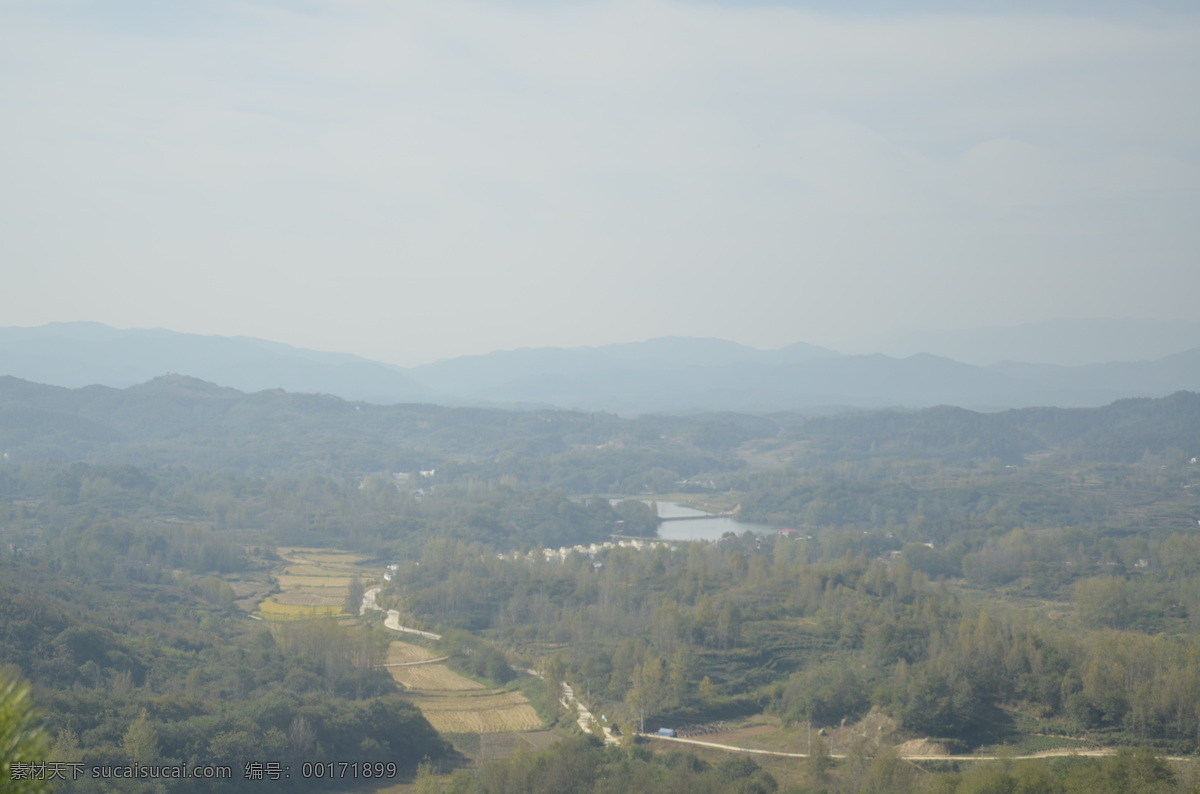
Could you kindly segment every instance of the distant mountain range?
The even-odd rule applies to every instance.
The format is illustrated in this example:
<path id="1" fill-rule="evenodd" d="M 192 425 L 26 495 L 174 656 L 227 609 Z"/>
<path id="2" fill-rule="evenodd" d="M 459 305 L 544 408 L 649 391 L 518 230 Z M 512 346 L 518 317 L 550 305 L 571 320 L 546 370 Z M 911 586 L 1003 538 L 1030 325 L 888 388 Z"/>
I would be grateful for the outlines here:
<path id="1" fill-rule="evenodd" d="M 924 352 L 979 366 L 987 366 L 1008 361 L 1028 362 L 1072 367 L 1104 363 L 1155 360 L 1200 347 L 1200 323 L 1127 319 L 1062 319 L 1005 327 L 988 327 L 960 330 L 926 330 L 893 334 L 886 338 L 869 339 L 847 344 L 845 352 L 878 352 L 897 357 L 905 357 Z"/>
<path id="2" fill-rule="evenodd" d="M 247 392 L 279 388 L 295 392 L 335 394 L 346 399 L 383 403 L 434 401 L 436 395 L 404 374 L 399 368 L 347 354 L 318 352 L 253 338 L 194 335 L 159 329 L 118 330 L 96 322 L 52 323 L 34 328 L 0 327 L 0 375 L 10 375 L 39 383 L 69 387 L 97 385 L 125 388 L 165 374 L 181 374 Z"/>
<path id="3" fill-rule="evenodd" d="M 249 393 L 278 388 L 290 392 L 326 394 L 376 404 L 423 403 L 509 407 L 557 407 L 628 414 L 727 411 L 749 412 L 952 405 L 985 410 L 1042 405 L 1068 407 L 1100 406 L 1125 397 L 1158 397 L 1182 390 L 1200 390 L 1200 343 L 1184 351 L 1143 360 L 1076 366 L 1008 361 L 984 367 L 926 353 L 895 357 L 880 354 L 848 355 L 802 343 L 776 350 L 760 350 L 724 340 L 675 337 L 590 348 L 536 348 L 456 358 L 405 369 L 346 354 L 317 352 L 246 337 L 201 336 L 162 330 L 119 330 L 96 323 L 58 323 L 32 328 L 0 328 L 0 374 L 56 386 L 75 387 L 97 384 L 122 389 L 173 372 Z M 1047 347 L 1068 345 L 1090 331 L 1077 320 L 1055 326 L 1043 324 Z M 1163 324 L 1146 348 L 1162 351 L 1169 336 L 1177 346 L 1192 339 L 1191 324 Z M 1127 321 L 1090 321 L 1093 338 L 1104 339 Z M 1013 350 L 1028 342 L 1029 326 L 1012 329 Z M 999 351 L 997 329 L 984 329 Z"/>

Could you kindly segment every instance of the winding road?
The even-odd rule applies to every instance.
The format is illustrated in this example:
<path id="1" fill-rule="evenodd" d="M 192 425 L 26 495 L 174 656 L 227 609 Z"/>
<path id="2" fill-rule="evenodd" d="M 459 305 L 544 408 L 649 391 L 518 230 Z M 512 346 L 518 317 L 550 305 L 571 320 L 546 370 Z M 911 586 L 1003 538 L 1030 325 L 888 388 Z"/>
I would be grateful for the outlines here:
<path id="1" fill-rule="evenodd" d="M 384 623 L 386 628 L 401 632 L 412 634 L 433 640 L 440 640 L 442 635 L 407 627 L 400 624 L 400 613 L 396 610 L 386 610 L 386 617 Z M 376 597 L 381 588 L 375 587 L 365 591 L 359 614 L 361 616 L 365 615 L 367 611 L 385 611 L 382 607 L 377 604 Z"/>

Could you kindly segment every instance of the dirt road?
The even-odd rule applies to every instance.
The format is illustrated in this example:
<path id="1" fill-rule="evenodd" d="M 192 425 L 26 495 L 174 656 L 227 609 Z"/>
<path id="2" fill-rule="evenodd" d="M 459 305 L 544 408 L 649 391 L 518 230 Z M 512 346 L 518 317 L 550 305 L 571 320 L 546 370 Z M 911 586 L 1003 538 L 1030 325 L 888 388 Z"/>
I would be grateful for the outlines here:
<path id="1" fill-rule="evenodd" d="M 649 734 L 636 734 L 641 738 L 695 745 L 736 752 L 782 757 L 806 759 L 808 754 L 739 747 L 721 743 L 676 737 L 667 737 L 654 733 Z M 1115 754 L 1115 750 L 1109 747 L 1091 750 L 1066 749 L 1041 751 L 1035 754 L 1002 757 L 1011 760 L 1022 760 L 1052 757 L 1063 757 L 1072 755 L 1098 757 Z M 979 761 L 996 760 L 999 756 L 989 755 L 925 755 L 907 754 L 900 757 L 910 761 Z M 1171 756 L 1164 760 L 1182 761 L 1191 759 Z M 846 758 L 845 753 L 835 753 L 830 756 L 836 758 Z"/>

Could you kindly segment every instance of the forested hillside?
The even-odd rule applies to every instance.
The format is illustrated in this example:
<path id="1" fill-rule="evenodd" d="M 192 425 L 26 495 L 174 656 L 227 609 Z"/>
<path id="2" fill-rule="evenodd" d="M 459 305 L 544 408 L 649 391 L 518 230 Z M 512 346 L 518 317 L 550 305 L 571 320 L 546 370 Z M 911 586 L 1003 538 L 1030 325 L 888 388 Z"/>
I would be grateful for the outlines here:
<path id="1" fill-rule="evenodd" d="M 554 410 L 510 411 L 409 404 L 385 406 L 348 402 L 332 396 L 269 391 L 247 394 L 181 376 L 166 376 L 123 390 L 97 386 L 71 390 L 0 376 L 0 446 L 12 461 L 123 462 L 143 466 L 188 465 L 212 470 L 350 476 L 456 464 L 461 475 L 514 476 L 524 485 L 562 485 L 577 493 L 639 490 L 634 482 L 590 482 L 605 466 L 619 479 L 657 468 L 684 476 L 735 470 L 749 451 L 772 452 L 773 462 L 806 465 L 875 458 L 921 458 L 953 463 L 1021 463 L 1027 455 L 1045 452 L 1080 460 L 1130 462 L 1171 449 L 1181 453 L 1200 445 L 1200 395 L 1184 391 L 1162 399 L 1131 399 L 1092 409 L 1031 408 L 987 414 L 944 406 L 916 411 L 854 411 L 825 416 L 800 413 L 656 415 L 622 419 L 610 414 Z M 580 480 L 580 468 L 593 470 Z"/>

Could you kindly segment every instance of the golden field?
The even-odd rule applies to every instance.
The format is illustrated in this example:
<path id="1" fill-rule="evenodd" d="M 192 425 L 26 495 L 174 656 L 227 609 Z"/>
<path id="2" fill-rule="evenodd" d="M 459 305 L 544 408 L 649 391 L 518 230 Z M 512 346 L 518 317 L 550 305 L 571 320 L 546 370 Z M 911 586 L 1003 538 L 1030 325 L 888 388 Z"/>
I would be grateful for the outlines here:
<path id="1" fill-rule="evenodd" d="M 393 678 L 407 689 L 435 692 L 458 692 L 474 690 L 484 692 L 489 691 L 476 682 L 462 676 L 441 664 L 428 664 L 388 668 Z"/>
<path id="2" fill-rule="evenodd" d="M 268 620 L 289 620 L 310 619 L 339 614 L 343 611 L 340 605 L 334 606 L 311 606 L 280 603 L 272 598 L 265 600 L 258 605 L 257 612 L 260 616 Z"/>
<path id="3" fill-rule="evenodd" d="M 427 711 L 421 704 L 422 712 L 431 725 L 441 733 L 502 733 L 534 730 L 540 727 L 541 723 L 532 707 L 526 704 L 502 709 L 461 711 Z"/>
<path id="4" fill-rule="evenodd" d="M 480 689 L 478 695 L 474 694 L 433 695 L 422 693 L 412 693 L 411 698 L 412 702 L 419 704 L 423 709 L 427 707 L 432 710 L 448 711 L 478 709 L 487 710 L 508 708 L 515 705 L 526 705 L 527 701 L 523 693 L 516 691 Z"/>

